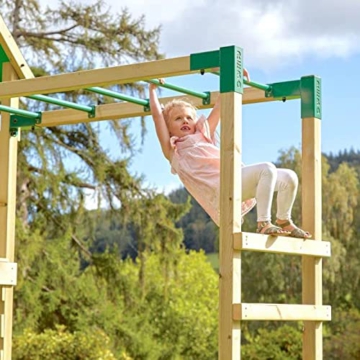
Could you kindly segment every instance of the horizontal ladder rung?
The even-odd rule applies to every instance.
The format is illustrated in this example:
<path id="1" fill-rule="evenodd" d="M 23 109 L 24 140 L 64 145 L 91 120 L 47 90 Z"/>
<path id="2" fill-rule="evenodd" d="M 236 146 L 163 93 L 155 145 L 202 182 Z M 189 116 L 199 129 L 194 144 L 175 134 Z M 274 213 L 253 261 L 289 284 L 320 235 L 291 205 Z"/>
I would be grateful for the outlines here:
<path id="1" fill-rule="evenodd" d="M 265 252 L 289 254 L 306 255 L 320 257 L 331 257 L 331 246 L 330 242 L 307 239 L 302 239 L 290 237 L 278 236 L 274 236 L 252 233 L 241 232 L 234 234 L 233 241 L 234 250 L 247 250 Z"/>
<path id="2" fill-rule="evenodd" d="M 331 321 L 331 306 L 319 305 L 300 305 L 278 304 L 250 304 L 243 303 L 239 304 L 233 304 L 233 320 L 264 320 L 287 321 Z"/>

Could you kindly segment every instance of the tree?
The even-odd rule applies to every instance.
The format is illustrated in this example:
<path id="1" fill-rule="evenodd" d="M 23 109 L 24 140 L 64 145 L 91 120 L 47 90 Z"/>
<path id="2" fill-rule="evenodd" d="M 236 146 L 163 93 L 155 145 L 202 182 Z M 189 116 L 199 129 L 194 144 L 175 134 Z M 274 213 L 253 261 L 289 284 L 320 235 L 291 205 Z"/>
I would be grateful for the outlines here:
<path id="1" fill-rule="evenodd" d="M 31 227 L 30 232 L 45 231 L 49 224 L 56 224 L 52 230 L 62 232 L 72 227 L 71 236 L 73 242 L 82 249 L 79 239 L 75 240 L 78 215 L 83 216 L 85 200 L 87 191 L 96 191 L 112 209 L 120 202 L 122 211 L 126 212 L 129 202 L 135 196 L 144 195 L 141 178 L 132 176 L 128 170 L 130 156 L 136 151 L 129 129 L 129 121 L 110 120 L 107 129 L 119 140 L 119 155 L 114 157 L 108 154 L 101 139 L 102 134 L 96 124 L 80 124 L 71 126 L 55 127 L 29 132 L 23 132 L 19 150 L 18 167 L 18 198 L 17 209 L 23 225 Z M 37 0 L 0 0 L 2 14 L 14 37 L 36 75 L 52 74 L 137 61 L 155 60 L 162 57 L 158 50 L 160 28 L 145 30 L 145 17 L 133 19 L 125 8 L 120 14 L 111 14 L 103 1 L 88 5 L 64 1 L 60 2 L 59 9 L 42 8 Z M 94 103 L 93 95 L 82 91 L 56 95 L 77 102 Z M 116 87 L 123 91 L 133 91 L 142 95 L 144 89 L 138 84 L 126 84 Z M 52 106 L 26 101 L 26 108 L 41 110 L 55 108 Z M 66 223 L 61 222 L 63 213 L 71 214 Z M 102 98 L 96 101 L 105 102 L 110 100 Z"/>
<path id="2" fill-rule="evenodd" d="M 194 198 L 189 194 L 185 188 L 180 188 L 169 193 L 169 199 L 176 204 L 180 204 L 190 200 L 191 204 L 191 209 L 177 222 L 177 226 L 183 229 L 184 235 L 184 244 L 187 249 L 192 250 L 203 250 L 207 253 L 212 253 L 218 250 L 218 229 L 210 217 L 202 208 Z"/>

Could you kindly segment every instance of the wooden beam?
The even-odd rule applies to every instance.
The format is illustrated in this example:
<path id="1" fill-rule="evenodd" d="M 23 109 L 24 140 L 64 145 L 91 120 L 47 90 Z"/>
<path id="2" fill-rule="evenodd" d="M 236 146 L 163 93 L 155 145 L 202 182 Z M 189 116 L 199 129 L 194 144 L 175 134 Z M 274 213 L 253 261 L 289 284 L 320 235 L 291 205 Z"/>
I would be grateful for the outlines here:
<path id="1" fill-rule="evenodd" d="M 3 260 L 5 259 L 1 259 L 0 264 L 0 284 L 1 286 L 5 285 L 9 285 L 14 286 L 17 284 L 17 264 L 12 262 L 4 261 Z"/>
<path id="2" fill-rule="evenodd" d="M 99 121 L 114 119 L 130 118 L 150 115 L 150 112 L 145 112 L 142 106 L 126 102 L 118 102 L 96 106 L 96 116 L 90 119 L 86 113 L 80 111 L 69 109 L 48 111 L 42 112 L 42 123 L 36 126 L 42 127 L 46 127 L 81 123 Z M 204 105 L 201 99 L 191 96 L 177 96 L 167 97 L 159 99 L 161 103 L 165 104 L 173 99 L 190 100 L 193 105 L 200 109 L 207 109 L 213 107 L 219 95 L 219 92 L 211 92 L 211 99 L 210 104 Z M 274 101 L 274 98 L 265 98 L 262 90 L 246 88 L 243 97 L 243 105 L 250 104 L 256 102 Z"/>
<path id="3" fill-rule="evenodd" d="M 7 27 L 3 19 L 0 14 L 0 44 L 9 59 L 10 63 L 14 68 L 17 75 L 19 79 L 30 78 L 35 78 L 31 70 L 23 56 L 20 51 L 13 37 Z"/>
<path id="4" fill-rule="evenodd" d="M 306 320 L 319 321 L 331 321 L 331 306 L 307 305 L 272 304 L 250 304 L 242 303 L 233 305 L 233 314 L 234 320 L 260 320 L 291 321 L 302 321 Z"/>
<path id="5" fill-rule="evenodd" d="M 270 236 L 259 234 L 242 232 L 234 234 L 234 250 L 247 250 L 263 252 L 277 253 L 297 255 L 306 255 L 320 257 L 331 257 L 331 246 L 330 242 L 300 239 L 296 238 L 279 236 Z"/>
<path id="6" fill-rule="evenodd" d="M 12 262 L 14 261 L 15 249 L 15 230 L 16 198 L 17 156 L 18 137 L 10 137 L 9 128 L 10 116 L 6 113 L 2 113 L 1 120 L 2 124 L 0 131 L 0 171 L 1 175 L 0 188 L 0 202 L 7 205 L 0 208 L 0 257 L 5 258 Z M 11 360 L 12 344 L 13 304 L 13 286 L 0 286 L 0 313 L 2 315 L 4 330 L 4 337 L 0 339 L 0 348 L 2 352 L 4 360 Z M 3 63 L 3 80 L 9 83 L 13 80 L 17 79 L 17 75 L 10 63 Z M 16 108 L 18 107 L 18 98 L 2 101 L 2 105 L 10 106 Z"/>
<path id="7" fill-rule="evenodd" d="M 321 184 L 322 180 L 321 171 L 321 120 L 316 118 L 302 118 L 302 222 L 302 226 L 312 233 L 314 238 L 320 241 L 322 236 L 322 213 Z M 302 262 L 302 282 L 303 286 L 302 297 L 303 304 L 322 305 L 322 259 L 306 256 L 304 256 Z M 304 323 L 303 342 L 303 359 L 310 360 L 320 360 L 323 358 L 322 329 L 322 322 L 309 321 Z"/>
<path id="8" fill-rule="evenodd" d="M 219 258 L 220 275 L 219 330 L 219 359 L 224 360 L 231 360 L 240 359 L 241 330 L 239 321 L 234 321 L 232 317 L 232 303 L 240 303 L 241 297 L 241 251 L 234 251 L 232 244 L 233 232 L 241 232 L 241 144 L 242 116 L 241 112 L 242 100 L 242 95 L 235 92 L 221 93 L 221 169 L 220 182 L 221 186 L 220 199 L 220 235 Z"/>
<path id="9" fill-rule="evenodd" d="M 172 76 L 184 75 L 196 72 L 190 70 L 190 56 L 183 57 L 153 61 L 141 63 L 89 70 L 68 73 L 14 81 L 10 83 L 0 83 L 0 98 L 5 98 L 34 95 L 35 94 L 45 94 L 63 92 L 74 90 L 84 89 L 95 86 L 106 86 L 115 84 L 132 83 L 138 81 L 156 78 L 164 78 Z"/>

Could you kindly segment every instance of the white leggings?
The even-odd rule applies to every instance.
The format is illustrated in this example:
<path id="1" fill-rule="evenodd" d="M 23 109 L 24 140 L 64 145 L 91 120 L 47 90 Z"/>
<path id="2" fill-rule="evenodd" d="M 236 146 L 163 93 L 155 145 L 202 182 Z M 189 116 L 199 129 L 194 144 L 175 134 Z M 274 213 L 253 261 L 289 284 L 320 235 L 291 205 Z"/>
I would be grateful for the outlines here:
<path id="1" fill-rule="evenodd" d="M 257 222 L 271 221 L 271 208 L 274 192 L 278 191 L 277 200 L 277 211 L 276 218 L 283 220 L 291 220 L 291 213 L 297 191 L 298 183 L 298 179 L 297 175 L 294 171 L 287 169 L 277 169 L 274 164 L 266 162 L 264 163 L 258 163 L 242 167 L 242 198 L 245 199 L 255 198 L 257 202 Z"/>

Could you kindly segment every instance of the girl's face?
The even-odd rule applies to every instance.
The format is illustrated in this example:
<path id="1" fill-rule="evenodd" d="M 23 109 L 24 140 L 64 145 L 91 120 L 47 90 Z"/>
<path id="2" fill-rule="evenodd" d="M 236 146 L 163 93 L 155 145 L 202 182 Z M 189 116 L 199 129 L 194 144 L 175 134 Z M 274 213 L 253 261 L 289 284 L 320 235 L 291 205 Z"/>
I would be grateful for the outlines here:
<path id="1" fill-rule="evenodd" d="M 168 125 L 170 136 L 174 136 L 181 137 L 186 136 L 184 135 L 194 134 L 196 130 L 196 115 L 195 111 L 191 107 L 183 106 L 176 106 L 170 110 L 169 114 Z"/>

